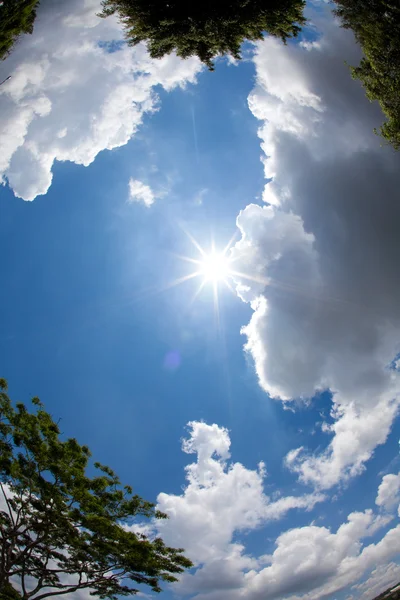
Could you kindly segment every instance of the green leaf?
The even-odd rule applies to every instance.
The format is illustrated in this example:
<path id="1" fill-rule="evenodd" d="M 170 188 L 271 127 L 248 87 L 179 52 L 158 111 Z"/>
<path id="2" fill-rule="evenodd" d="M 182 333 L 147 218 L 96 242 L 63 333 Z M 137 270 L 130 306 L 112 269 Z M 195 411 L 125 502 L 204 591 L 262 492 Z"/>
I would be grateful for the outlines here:
<path id="1" fill-rule="evenodd" d="M 88 588 L 94 596 L 112 599 L 135 594 L 138 586 L 146 585 L 158 593 L 161 581 L 175 581 L 178 574 L 191 566 L 182 549 L 168 548 L 161 539 L 150 540 L 144 535 L 138 536 L 127 528 L 133 522 L 147 518 L 166 518 L 152 504 L 133 494 L 131 486 L 121 486 L 119 479 L 110 467 L 95 463 L 95 475 L 91 477 L 86 472 L 90 456 L 88 446 L 82 446 L 74 439 L 61 439 L 58 426 L 37 398 L 33 400 L 34 412 L 30 412 L 23 403 L 13 406 L 5 391 L 0 393 L 0 498 L 8 510 L 0 511 L 1 538 L 0 546 L 0 598 L 36 600 L 68 592 L 72 595 L 80 589 Z M 12 588 L 15 581 L 20 583 L 21 595 Z M 4 391 L 7 385 L 0 379 Z"/>
<path id="2" fill-rule="evenodd" d="M 305 20 L 304 14 L 305 0 L 219 0 L 213 3 L 190 2 L 186 0 L 103 0 L 103 17 L 117 13 L 123 23 L 128 44 L 134 45 L 142 41 L 146 42 L 150 55 L 154 58 L 159 58 L 174 51 L 183 59 L 196 55 L 210 70 L 214 70 L 214 59 L 221 55 L 229 54 L 235 58 L 240 60 L 240 46 L 246 40 L 254 41 L 261 39 L 266 32 L 285 41 L 289 38 L 297 36 Z"/>

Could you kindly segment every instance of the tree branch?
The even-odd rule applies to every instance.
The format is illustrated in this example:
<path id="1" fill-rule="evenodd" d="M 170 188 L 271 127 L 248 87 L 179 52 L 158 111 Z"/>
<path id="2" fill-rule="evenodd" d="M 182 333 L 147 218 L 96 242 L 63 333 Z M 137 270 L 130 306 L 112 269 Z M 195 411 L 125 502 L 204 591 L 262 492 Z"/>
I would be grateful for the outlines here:
<path id="1" fill-rule="evenodd" d="M 10 507 L 8 498 L 4 490 L 4 487 L 2 482 L 0 480 L 0 485 L 2 493 L 6 503 L 10 517 L 10 519 L 14 527 L 15 527 L 15 522 L 14 520 L 12 508 Z"/>
<path id="2" fill-rule="evenodd" d="M 61 591 L 52 592 L 39 595 L 33 600 L 41 600 L 45 598 L 53 596 L 60 595 L 77 591 L 80 589 L 86 589 L 91 587 L 97 583 L 101 582 L 103 578 L 98 578 L 98 579 L 78 585 L 76 584 L 72 586 L 60 586 L 60 588 L 66 588 Z M 54 585 L 50 587 L 55 587 Z"/>

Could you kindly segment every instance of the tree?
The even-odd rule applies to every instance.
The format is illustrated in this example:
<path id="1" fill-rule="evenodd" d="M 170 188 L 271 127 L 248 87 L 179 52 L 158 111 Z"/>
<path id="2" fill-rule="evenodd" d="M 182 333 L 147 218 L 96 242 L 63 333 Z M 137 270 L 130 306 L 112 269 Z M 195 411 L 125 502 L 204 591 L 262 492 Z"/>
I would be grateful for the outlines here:
<path id="1" fill-rule="evenodd" d="M 261 39 L 265 31 L 285 41 L 289 38 L 297 35 L 305 21 L 303 13 L 306 0 L 218 0 L 211 2 L 180 0 L 103 0 L 103 17 L 117 13 L 124 26 L 129 45 L 135 45 L 142 41 L 146 42 L 151 57 L 159 58 L 174 51 L 183 59 L 196 55 L 207 65 L 210 70 L 214 69 L 213 60 L 218 55 L 230 54 L 236 59 L 240 59 L 240 46 L 245 39 L 253 41 Z"/>
<path id="2" fill-rule="evenodd" d="M 6 381 L 0 381 L 0 598 L 10 600 L 18 598 L 37 600 L 87 589 L 94 595 L 111 599 L 135 594 L 138 590 L 136 586 L 149 585 L 155 593 L 160 591 L 160 581 L 176 581 L 176 575 L 192 565 L 180 549 L 169 548 L 160 538 L 150 539 L 129 529 L 130 525 L 145 518 L 166 518 L 165 514 L 156 511 L 154 505 L 133 494 L 129 486 L 121 487 L 119 479 L 110 468 L 94 463 L 94 478 L 86 474 L 90 453 L 88 447 L 79 445 L 75 439 L 61 440 L 59 427 L 36 397 L 32 401 L 34 407 L 31 413 L 23 404 L 17 404 L 15 409 L 6 393 Z"/>
<path id="3" fill-rule="evenodd" d="M 5 583 L 5 584 L 0 591 L 0 600 L 21 600 L 21 596 L 17 590 L 9 583 Z"/>
<path id="4" fill-rule="evenodd" d="M 6 58 L 9 54 L 16 41 L 22 33 L 32 33 L 34 21 L 36 17 L 36 10 L 39 4 L 39 0 L 4 0 L 0 5 L 0 59 Z"/>
<path id="5" fill-rule="evenodd" d="M 400 5 L 398 0 L 336 0 L 338 8 L 334 11 L 341 19 L 344 27 L 352 29 L 358 42 L 363 50 L 364 56 L 359 66 L 351 68 L 353 77 L 360 80 L 366 91 L 367 96 L 371 101 L 377 99 L 387 120 L 380 129 L 380 133 L 386 141 L 393 145 L 395 149 L 400 150 Z"/>

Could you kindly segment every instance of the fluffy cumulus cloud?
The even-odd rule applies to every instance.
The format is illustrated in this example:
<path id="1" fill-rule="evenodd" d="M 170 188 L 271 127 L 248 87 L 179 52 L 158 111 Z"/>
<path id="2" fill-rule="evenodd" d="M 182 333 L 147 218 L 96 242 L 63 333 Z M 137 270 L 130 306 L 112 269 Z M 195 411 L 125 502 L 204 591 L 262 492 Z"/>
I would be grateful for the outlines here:
<path id="1" fill-rule="evenodd" d="M 229 557 L 248 562 L 248 558 L 241 555 L 242 546 L 232 541 L 235 532 L 253 530 L 267 521 L 282 518 L 289 510 L 297 508 L 309 510 L 325 498 L 320 494 L 308 494 L 301 496 L 290 496 L 277 498 L 272 501 L 263 491 L 266 469 L 264 464 L 260 463 L 257 470 L 248 469 L 238 462 L 232 464 L 229 460 L 230 436 L 225 428 L 200 422 L 188 423 L 190 435 L 183 443 L 183 451 L 189 454 L 197 454 L 197 460 L 186 467 L 187 487 L 182 495 L 163 494 L 158 495 L 158 508 L 168 514 L 170 518 L 159 526 L 163 536 L 170 544 L 179 547 L 184 546 L 191 559 L 198 564 L 213 561 L 213 570 L 218 562 L 224 563 Z"/>
<path id="2" fill-rule="evenodd" d="M 363 512 L 351 513 L 346 521 L 334 532 L 325 527 L 310 526 L 292 529 L 280 535 L 276 541 L 276 548 L 270 559 L 270 564 L 258 572 L 249 572 L 246 579 L 247 587 L 246 597 L 255 598 L 273 598 L 290 597 L 319 599 L 346 587 L 361 577 L 363 573 L 378 564 L 385 563 L 388 557 L 396 556 L 400 548 L 399 542 L 396 538 L 400 531 L 400 526 L 393 528 L 376 544 L 372 543 L 363 547 L 363 540 L 371 536 L 386 522 L 375 516 L 370 509 Z"/>
<path id="3" fill-rule="evenodd" d="M 344 61 L 357 65 L 359 52 L 349 31 L 342 30 L 327 13 L 318 17 L 319 41 L 307 44 L 283 46 L 271 38 L 258 43 L 255 55 L 256 85 L 249 98 L 249 107 L 260 123 L 260 136 L 267 183 L 263 194 L 264 206 L 249 205 L 239 214 L 237 222 L 242 237 L 233 250 L 238 293 L 244 301 L 251 303 L 254 312 L 250 322 L 242 331 L 247 338 L 246 348 L 253 358 L 260 384 L 267 393 L 286 402 L 299 397 L 310 398 L 319 390 L 330 389 L 333 395 L 332 423 L 322 426 L 327 435 L 327 447 L 319 454 L 309 454 L 306 448 L 292 449 L 287 458 L 287 465 L 299 474 L 301 480 L 321 488 L 328 488 L 361 472 L 377 445 L 385 443 L 399 405 L 399 374 L 391 366 L 398 353 L 400 334 L 400 282 L 397 274 L 400 252 L 397 224 L 400 218 L 398 191 L 400 183 L 400 159 L 372 131 L 383 120 L 378 107 L 368 102 L 360 85 L 352 80 Z"/>
<path id="4" fill-rule="evenodd" d="M 378 489 L 378 493 L 376 499 L 376 504 L 381 507 L 387 510 L 390 510 L 399 505 L 400 499 L 400 473 L 396 474 L 388 474 L 383 477 L 380 485 Z"/>
<path id="5" fill-rule="evenodd" d="M 144 115 L 157 109 L 158 98 L 153 89 L 159 84 L 168 90 L 194 82 L 201 66 L 195 58 L 183 61 L 172 55 L 157 61 L 151 61 L 143 45 L 130 49 L 123 42 L 122 30 L 116 18 L 101 19 L 96 15 L 101 9 L 100 0 L 67 1 L 42 1 L 35 24 L 34 35 L 23 37 L 11 55 L 1 66 L 1 74 L 12 77 L 0 89 L 0 177 L 11 186 L 16 196 L 29 200 L 47 192 L 52 180 L 52 168 L 54 161 L 69 161 L 88 166 L 101 150 L 115 148 L 126 144 L 140 126 Z"/>
<path id="6" fill-rule="evenodd" d="M 261 553 L 257 556 L 249 552 L 246 546 L 250 532 L 285 516 L 289 509 L 298 508 L 310 510 L 324 497 L 317 495 L 292 496 L 270 499 L 263 491 L 266 468 L 262 462 L 256 471 L 230 461 L 230 437 L 226 428 L 193 421 L 189 426 L 189 437 L 183 441 L 183 452 L 197 455 L 197 460 L 186 467 L 187 484 L 180 495 L 160 493 L 156 507 L 170 515 L 168 520 L 157 523 L 158 531 L 168 544 L 183 547 L 196 566 L 191 572 L 185 573 L 174 587 L 177 594 L 195 597 L 199 600 L 261 600 L 290 599 L 318 600 L 350 586 L 359 587 L 358 595 L 362 595 L 367 588 L 367 581 L 359 582 L 362 576 L 376 589 L 390 584 L 398 573 L 398 565 L 389 562 L 400 552 L 400 525 L 387 529 L 393 516 L 376 514 L 371 509 L 351 513 L 335 531 L 313 523 L 283 531 L 273 543 L 272 553 Z M 265 531 L 265 547 L 269 550 L 271 546 L 267 527 Z M 371 544 L 372 535 L 381 539 Z"/>
<path id="7" fill-rule="evenodd" d="M 155 202 L 156 196 L 152 189 L 146 184 L 138 180 L 135 180 L 131 178 L 129 182 L 129 201 L 142 203 L 146 206 L 149 207 Z"/>

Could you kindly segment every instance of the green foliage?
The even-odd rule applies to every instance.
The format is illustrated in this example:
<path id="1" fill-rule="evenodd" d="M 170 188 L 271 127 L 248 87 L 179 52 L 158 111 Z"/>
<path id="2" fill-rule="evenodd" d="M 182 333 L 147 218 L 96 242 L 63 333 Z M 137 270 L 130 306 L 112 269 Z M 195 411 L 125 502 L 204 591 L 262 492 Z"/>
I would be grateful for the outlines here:
<path id="1" fill-rule="evenodd" d="M 0 590 L 0 600 L 21 600 L 21 596 L 17 590 L 13 588 L 13 586 L 7 582 L 6 582 Z"/>
<path id="2" fill-rule="evenodd" d="M 218 0 L 214 2 L 193 2 L 186 0 L 102 0 L 103 10 L 101 17 L 118 13 L 124 25 L 128 41 L 132 46 L 145 40 L 150 54 L 154 58 L 159 58 L 174 51 L 183 59 L 196 55 L 213 71 L 213 58 L 219 55 L 231 54 L 235 59 L 240 59 L 240 46 L 244 40 L 261 40 L 265 31 L 286 41 L 288 37 L 296 36 L 300 30 L 300 26 L 306 22 L 303 13 L 306 0 Z"/>
<path id="3" fill-rule="evenodd" d="M 345 28 L 351 28 L 364 53 L 364 57 L 358 67 L 352 67 L 353 77 L 361 81 L 366 90 L 367 96 L 370 100 L 378 100 L 387 120 L 382 126 L 380 132 L 384 139 L 396 149 L 400 149 L 400 5 L 398 0 L 336 0 L 338 7 L 335 13 L 340 17 Z"/>
<path id="4" fill-rule="evenodd" d="M 90 453 L 88 447 L 79 445 L 75 439 L 60 440 L 59 428 L 37 398 L 33 399 L 33 413 L 21 403 L 14 408 L 6 392 L 6 381 L 0 381 L 0 598 L 9 600 L 26 599 L 40 600 L 49 596 L 70 593 L 87 588 L 95 596 L 112 599 L 137 593 L 136 585 L 148 585 L 156 592 L 160 591 L 160 581 L 176 581 L 176 575 L 192 565 L 180 549 L 168 548 L 159 537 L 152 541 L 143 535 L 134 533 L 126 527 L 143 518 L 167 518 L 164 514 L 155 510 L 154 505 L 133 494 L 129 486 L 121 487 L 119 479 L 110 468 L 95 462 L 95 477 L 90 477 L 86 474 Z M 12 590 L 11 583 L 18 582 L 19 594 Z"/>
<path id="5" fill-rule="evenodd" d="M 36 10 L 39 4 L 39 0 L 3 0 L 3 3 L 0 7 L 0 59 L 6 58 L 10 52 L 14 44 L 20 35 L 26 33 L 32 33 L 34 21 L 36 17 Z"/>

